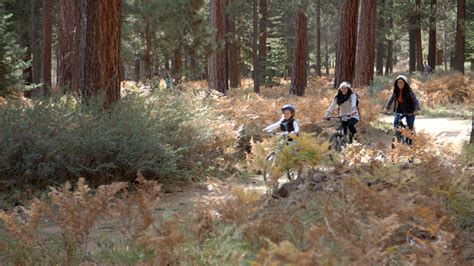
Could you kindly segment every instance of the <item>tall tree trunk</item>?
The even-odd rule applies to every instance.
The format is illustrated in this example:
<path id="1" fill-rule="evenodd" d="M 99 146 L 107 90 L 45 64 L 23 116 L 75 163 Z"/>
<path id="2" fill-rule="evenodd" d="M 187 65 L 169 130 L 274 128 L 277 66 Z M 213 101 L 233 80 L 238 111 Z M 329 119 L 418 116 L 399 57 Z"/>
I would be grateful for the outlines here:
<path id="1" fill-rule="evenodd" d="M 464 60 L 465 44 L 466 10 L 466 0 L 457 0 L 457 13 L 456 32 L 455 51 L 455 55 L 454 70 L 464 73 Z"/>
<path id="2" fill-rule="evenodd" d="M 366 14 L 360 17 L 360 23 L 358 33 L 356 56 L 356 65 L 354 79 L 354 87 L 367 86 L 373 80 L 375 44 L 375 32 L 376 10 L 376 0 L 365 0 L 360 2 L 361 14 Z"/>
<path id="3" fill-rule="evenodd" d="M 383 41 L 382 40 L 377 42 L 377 46 L 376 61 L 376 74 L 379 76 L 383 75 L 383 68 L 385 52 L 385 46 Z M 388 58 L 387 59 L 388 61 Z M 357 66 L 357 63 L 356 64 Z"/>
<path id="4" fill-rule="evenodd" d="M 52 47 L 52 14 L 53 4 L 52 0 L 43 0 L 43 36 L 42 59 L 42 78 L 43 88 L 42 94 L 46 95 L 51 88 L 52 84 L 51 75 L 51 69 Z"/>
<path id="5" fill-rule="evenodd" d="M 428 59 L 428 63 L 432 70 L 435 70 L 436 64 L 436 28 L 437 6 L 437 0 L 431 0 L 430 7 L 430 15 L 429 36 L 429 44 Z"/>
<path id="6" fill-rule="evenodd" d="M 259 27 L 259 51 L 258 56 L 260 76 L 262 80 L 264 80 L 266 75 L 267 75 L 266 68 L 267 46 L 267 29 L 268 9 L 268 5 L 267 0 L 259 0 L 259 10 L 260 14 Z"/>
<path id="7" fill-rule="evenodd" d="M 141 60 L 139 56 L 136 56 L 134 60 L 134 80 L 135 82 L 139 82 L 140 80 L 141 74 L 140 63 L 141 65 Z"/>
<path id="8" fill-rule="evenodd" d="M 329 68 L 330 68 L 329 57 L 329 38 L 325 38 L 325 73 L 326 77 L 329 77 L 330 73 Z M 329 36 L 330 32 L 330 27 L 328 24 L 326 34 L 326 36 Z"/>
<path id="9" fill-rule="evenodd" d="M 104 104 L 106 107 L 120 98 L 120 39 L 121 17 L 121 0 L 98 1 L 92 0 L 81 0 L 81 28 L 80 63 L 81 68 L 80 79 L 80 89 L 86 103 L 90 97 L 94 95 L 100 95 L 103 91 L 105 95 Z"/>
<path id="10" fill-rule="evenodd" d="M 337 47 L 336 55 L 335 87 L 339 86 L 340 83 L 344 81 L 351 82 L 353 81 L 355 65 L 356 48 L 357 40 L 357 23 L 359 0 L 347 0 L 342 8 L 340 23 L 340 32 Z"/>
<path id="11" fill-rule="evenodd" d="M 376 40 L 376 74 L 379 75 L 383 75 L 383 65 L 385 53 L 385 40 L 386 42 L 385 34 L 386 30 L 385 23 L 385 18 L 386 10 L 386 5 L 384 0 L 382 0 L 381 5 L 378 12 L 376 20 L 377 21 Z"/>
<path id="12" fill-rule="evenodd" d="M 226 88 L 229 88 L 229 82 L 230 76 L 229 72 L 230 48 L 229 49 L 230 43 L 230 39 L 228 35 L 229 30 L 230 26 L 230 17 L 227 11 L 226 13 L 225 11 L 229 4 L 230 0 L 225 0 L 224 3 L 224 20 L 226 36 L 225 39 L 225 52 L 224 50 L 225 58 L 225 76 Z"/>
<path id="13" fill-rule="evenodd" d="M 471 131 L 470 140 L 470 144 L 474 144 L 474 113 L 472 116 Z"/>
<path id="14" fill-rule="evenodd" d="M 182 74 L 182 58 L 181 49 L 179 46 L 174 52 L 173 60 L 172 65 L 172 69 L 173 77 L 176 83 L 180 83 L 181 82 Z"/>
<path id="15" fill-rule="evenodd" d="M 388 40 L 387 43 L 387 57 L 385 69 L 385 75 L 387 76 L 388 74 L 393 72 L 393 42 L 392 40 Z"/>
<path id="16" fill-rule="evenodd" d="M 41 42 L 41 36 L 40 31 L 38 25 L 41 25 L 39 15 L 36 10 L 38 10 L 40 4 L 39 0 L 32 0 L 30 8 L 31 20 L 30 33 L 29 31 L 30 36 L 30 40 L 31 44 L 30 44 L 32 55 L 32 82 L 35 84 L 41 83 L 41 73 L 42 73 L 41 69 L 42 65 L 41 60 L 42 55 Z"/>
<path id="17" fill-rule="evenodd" d="M 315 70 L 316 76 L 320 77 L 322 76 L 321 71 L 321 21 L 320 23 L 321 17 L 321 0 L 316 0 L 316 63 Z"/>
<path id="18" fill-rule="evenodd" d="M 219 50 L 214 52 L 209 56 L 208 63 L 208 78 L 209 88 L 216 90 L 226 95 L 227 89 L 227 85 L 225 73 L 225 50 Z M 225 41 L 225 33 L 224 6 L 224 0 L 210 0 L 210 19 L 211 25 L 216 31 L 213 37 L 214 42 L 221 43 Z"/>
<path id="19" fill-rule="evenodd" d="M 293 55 L 292 78 L 289 92 L 298 96 L 304 96 L 305 90 L 307 83 L 307 56 L 308 44 L 307 33 L 308 19 L 304 12 L 303 7 L 299 6 L 298 5 L 296 13 L 296 30 L 295 43 Z"/>
<path id="20" fill-rule="evenodd" d="M 258 53 L 258 17 L 257 0 L 253 0 L 253 41 L 252 45 L 253 49 L 253 70 L 254 92 L 259 94 L 260 90 L 260 79 Z"/>
<path id="21" fill-rule="evenodd" d="M 416 34 L 414 29 L 409 29 L 409 72 L 412 72 L 416 70 L 416 51 L 415 36 Z"/>
<path id="22" fill-rule="evenodd" d="M 80 1 L 76 0 L 60 0 L 59 25 L 58 52 L 58 83 L 60 87 L 69 86 L 70 90 L 76 93 L 79 91 L 79 80 L 80 72 L 78 67 L 80 63 Z"/>
<path id="23" fill-rule="evenodd" d="M 234 18 L 230 17 L 232 18 L 229 18 L 229 31 L 231 32 L 232 36 L 229 43 L 229 77 L 230 87 L 233 88 L 237 88 L 239 85 L 239 77 L 240 73 L 238 65 L 238 52 L 236 31 L 236 27 Z"/>
<path id="24" fill-rule="evenodd" d="M 414 28 L 415 37 L 414 35 L 415 41 L 416 61 L 416 70 L 421 72 L 422 70 L 423 72 L 423 59 L 422 50 L 421 29 L 421 0 L 416 0 L 415 15 L 415 30 Z"/>
<path id="25" fill-rule="evenodd" d="M 145 23 L 145 44 L 146 44 L 143 58 L 144 62 L 144 70 L 145 78 L 147 79 L 151 79 L 152 73 L 152 52 L 153 48 L 152 33 L 150 22 L 150 18 L 148 17 L 144 17 Z"/>

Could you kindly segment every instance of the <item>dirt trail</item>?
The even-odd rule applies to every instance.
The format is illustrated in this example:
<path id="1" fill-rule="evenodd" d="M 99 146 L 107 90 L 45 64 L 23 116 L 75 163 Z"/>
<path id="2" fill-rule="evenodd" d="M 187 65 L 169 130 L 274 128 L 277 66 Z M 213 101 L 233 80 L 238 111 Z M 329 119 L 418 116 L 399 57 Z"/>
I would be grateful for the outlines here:
<path id="1" fill-rule="evenodd" d="M 170 191 L 162 196 L 160 206 L 160 210 L 164 210 L 175 211 L 181 214 L 187 215 L 195 204 L 200 201 L 205 204 L 207 201 L 223 198 L 229 192 L 230 188 L 241 187 L 252 190 L 257 190 L 263 194 L 267 191 L 262 179 L 260 176 L 254 176 L 247 180 L 242 180 L 238 178 L 229 178 L 223 181 L 221 180 L 211 179 L 199 184 L 192 184 L 185 188 Z M 471 121 L 447 118 L 427 118 L 420 116 L 416 118 L 415 125 L 417 132 L 425 132 L 436 138 L 436 143 L 451 143 L 456 146 L 460 145 L 465 141 L 469 140 L 471 125 Z M 383 122 L 391 124 L 393 121 L 393 116 L 386 116 L 381 119 Z M 390 142 L 390 138 L 385 135 L 382 138 Z"/>
<path id="2" fill-rule="evenodd" d="M 417 132 L 423 132 L 427 133 L 436 138 L 436 143 L 452 143 L 456 145 L 460 145 L 465 141 L 469 140 L 471 128 L 471 120 L 463 120 L 451 118 L 427 118 L 420 116 L 415 118 L 415 128 Z M 393 116 L 386 116 L 382 118 L 383 122 L 389 123 L 393 123 Z"/>

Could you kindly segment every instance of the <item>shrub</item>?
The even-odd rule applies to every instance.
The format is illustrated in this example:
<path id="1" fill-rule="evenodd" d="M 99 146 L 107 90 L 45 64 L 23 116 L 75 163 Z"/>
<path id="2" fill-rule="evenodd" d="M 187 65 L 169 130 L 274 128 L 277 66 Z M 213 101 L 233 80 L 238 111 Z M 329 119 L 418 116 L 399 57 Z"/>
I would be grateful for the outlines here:
<path id="1" fill-rule="evenodd" d="M 206 117 L 209 107 L 202 104 L 200 100 L 182 96 L 178 97 L 157 94 L 147 98 L 133 93 L 122 98 L 118 103 L 108 110 L 103 110 L 98 100 L 86 105 L 80 104 L 76 98 L 67 95 L 48 99 L 40 99 L 28 102 L 22 101 L 11 101 L 0 107 L 0 180 L 3 189 L 11 189 L 17 186 L 36 185 L 43 186 L 55 184 L 82 176 L 88 179 L 94 185 L 120 180 L 131 181 L 139 170 L 147 177 L 157 178 L 163 181 L 173 178 L 185 178 L 198 171 L 203 169 L 217 157 L 219 153 L 210 151 L 209 143 L 213 143 L 211 121 Z"/>

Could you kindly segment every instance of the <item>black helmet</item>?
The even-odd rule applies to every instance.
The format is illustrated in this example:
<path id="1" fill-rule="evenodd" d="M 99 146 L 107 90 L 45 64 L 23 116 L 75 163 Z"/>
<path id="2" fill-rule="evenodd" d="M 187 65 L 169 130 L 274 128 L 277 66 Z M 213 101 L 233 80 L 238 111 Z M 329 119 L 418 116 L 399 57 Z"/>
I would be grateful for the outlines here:
<path id="1" fill-rule="evenodd" d="M 293 105 L 289 104 L 285 104 L 281 109 L 282 113 L 285 110 L 289 110 L 292 114 L 293 116 L 295 113 L 295 109 Z"/>

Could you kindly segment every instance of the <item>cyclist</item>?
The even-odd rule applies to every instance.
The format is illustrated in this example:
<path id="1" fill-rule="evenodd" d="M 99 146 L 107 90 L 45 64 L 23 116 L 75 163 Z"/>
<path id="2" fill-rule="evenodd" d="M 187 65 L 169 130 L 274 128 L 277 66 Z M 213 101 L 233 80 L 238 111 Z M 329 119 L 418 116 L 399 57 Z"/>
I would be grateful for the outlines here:
<path id="1" fill-rule="evenodd" d="M 266 132 L 272 132 L 277 129 L 280 128 L 281 132 L 284 134 L 289 134 L 287 135 L 293 134 L 297 136 L 299 136 L 300 132 L 300 128 L 298 123 L 296 119 L 295 118 L 295 109 L 293 105 L 289 104 L 285 104 L 281 109 L 282 114 L 282 118 L 277 122 L 268 126 L 263 130 Z M 292 141 L 291 137 L 287 140 Z"/>
<path id="2" fill-rule="evenodd" d="M 409 85 L 407 77 L 403 75 L 398 75 L 394 82 L 393 91 L 386 104 L 384 109 L 387 114 L 394 103 L 393 112 L 395 113 L 394 120 L 394 129 L 396 132 L 401 118 L 406 117 L 407 126 L 410 130 L 414 129 L 415 116 L 419 113 L 420 109 L 419 103 L 413 90 Z M 408 138 L 407 144 L 411 145 L 411 139 Z"/>
<path id="3" fill-rule="evenodd" d="M 359 110 L 357 105 L 358 97 L 351 87 L 350 83 L 343 81 L 339 86 L 337 93 L 333 99 L 327 110 L 323 119 L 330 120 L 330 115 L 337 104 L 339 107 L 339 116 L 350 114 L 350 116 L 346 116 L 342 118 L 342 124 L 344 127 L 344 134 L 347 135 L 347 129 L 348 127 L 350 132 L 349 137 L 349 144 L 353 143 L 353 138 L 357 131 L 355 125 L 359 122 L 360 118 Z"/>

